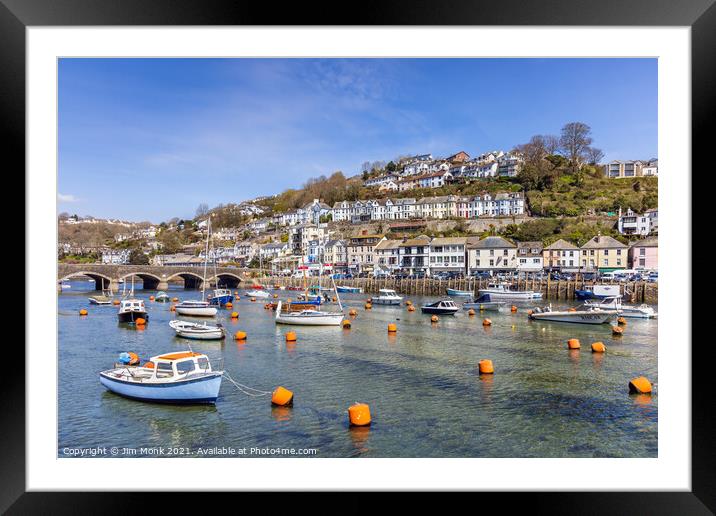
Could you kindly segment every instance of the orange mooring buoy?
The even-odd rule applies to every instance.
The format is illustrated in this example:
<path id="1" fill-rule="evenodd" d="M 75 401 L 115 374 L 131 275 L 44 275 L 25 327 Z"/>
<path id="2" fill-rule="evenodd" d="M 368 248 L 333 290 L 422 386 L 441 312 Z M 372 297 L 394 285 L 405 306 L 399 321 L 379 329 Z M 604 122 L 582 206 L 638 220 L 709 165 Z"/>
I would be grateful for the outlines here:
<path id="1" fill-rule="evenodd" d="M 393 333 L 397 332 L 397 325 L 394 323 L 389 323 L 387 328 L 389 333 Z"/>
<path id="2" fill-rule="evenodd" d="M 568 349 L 580 349 L 581 345 L 579 340 L 575 338 L 574 338 L 567 340 Z"/>
<path id="3" fill-rule="evenodd" d="M 479 374 L 493 374 L 494 372 L 494 367 L 492 361 L 488 359 L 483 359 L 478 362 L 478 366 Z"/>
<path id="4" fill-rule="evenodd" d="M 511 312 L 517 312 L 517 306 L 513 305 L 511 307 Z"/>
<path id="5" fill-rule="evenodd" d="M 346 319 L 342 321 L 342 327 L 346 329 L 350 329 L 351 327 L 351 321 L 347 319 Z"/>
<path id="6" fill-rule="evenodd" d="M 470 308 L 468 311 L 468 315 L 470 316 L 474 316 L 476 313 L 474 309 Z"/>
<path id="7" fill-rule="evenodd" d="M 595 342 L 591 344 L 591 348 L 592 352 L 597 353 L 604 353 L 606 350 L 606 346 L 601 341 L 599 342 Z"/>
<path id="8" fill-rule="evenodd" d="M 233 303 L 232 302 L 229 302 L 225 303 L 225 308 L 227 309 L 231 309 L 233 307 Z"/>
<path id="9" fill-rule="evenodd" d="M 407 311 L 408 310 L 409 312 L 413 312 L 415 311 L 415 307 L 412 305 L 408 305 Z"/>
<path id="10" fill-rule="evenodd" d="M 371 419 L 370 410 L 368 405 L 363 403 L 356 403 L 350 406 L 348 410 L 349 416 L 349 421 L 351 426 L 366 426 L 371 424 Z"/>
<path id="11" fill-rule="evenodd" d="M 643 394 L 650 394 L 652 391 L 652 386 L 648 379 L 642 376 L 634 379 L 629 382 L 629 389 L 630 393 Z"/>
<path id="12" fill-rule="evenodd" d="M 435 323 L 439 321 L 439 317 L 436 315 L 432 315 L 431 318 L 431 322 Z"/>
<path id="13" fill-rule="evenodd" d="M 357 315 L 357 311 L 355 309 L 351 309 L 349 312 L 349 314 L 351 317 L 355 317 Z"/>
<path id="14" fill-rule="evenodd" d="M 405 300 L 405 305 L 408 306 L 412 306 L 413 302 L 412 304 L 412 301 L 408 300 L 406 302 Z"/>
<path id="15" fill-rule="evenodd" d="M 617 321 L 618 325 L 626 325 L 627 323 L 626 319 L 623 317 L 618 317 Z"/>
<path id="16" fill-rule="evenodd" d="M 292 331 L 290 331 L 286 333 L 285 338 L 287 342 L 295 342 L 297 339 L 296 333 Z"/>
<path id="17" fill-rule="evenodd" d="M 173 302 L 177 302 L 180 300 L 176 297 L 173 297 L 172 300 Z"/>
<path id="18" fill-rule="evenodd" d="M 120 301 L 116 299 L 112 301 L 112 304 L 115 305 L 115 306 L 120 304 Z"/>
<path id="19" fill-rule="evenodd" d="M 88 312 L 85 308 L 79 310 L 79 315 L 81 316 L 85 316 L 89 313 Z"/>
<path id="20" fill-rule="evenodd" d="M 483 318 L 482 325 L 485 326 L 491 326 L 492 322 L 489 318 L 485 318 L 484 320 Z"/>
<path id="21" fill-rule="evenodd" d="M 367 311 L 368 310 L 372 309 L 372 304 L 370 303 L 365 303 L 364 307 Z"/>
<path id="22" fill-rule="evenodd" d="M 279 385 L 273 392 L 271 401 L 272 405 L 281 406 L 292 406 L 294 397 L 293 392 Z"/>
<path id="23" fill-rule="evenodd" d="M 238 318 L 239 317 L 239 313 L 235 311 L 231 313 L 231 318 L 234 319 Z"/>
<path id="24" fill-rule="evenodd" d="M 246 340 L 247 339 L 247 335 L 246 332 L 242 331 L 236 331 L 234 335 L 235 340 L 240 341 Z"/>
<path id="25" fill-rule="evenodd" d="M 146 324 L 146 320 L 143 318 L 138 318 L 135 320 L 135 324 L 138 326 L 142 326 Z"/>
<path id="26" fill-rule="evenodd" d="M 623 334 L 624 330 L 619 326 L 612 326 L 612 331 L 613 335 L 617 336 L 621 336 Z"/>
<path id="27" fill-rule="evenodd" d="M 154 301 L 155 300 L 155 296 L 151 295 L 150 294 L 149 299 L 150 301 Z"/>

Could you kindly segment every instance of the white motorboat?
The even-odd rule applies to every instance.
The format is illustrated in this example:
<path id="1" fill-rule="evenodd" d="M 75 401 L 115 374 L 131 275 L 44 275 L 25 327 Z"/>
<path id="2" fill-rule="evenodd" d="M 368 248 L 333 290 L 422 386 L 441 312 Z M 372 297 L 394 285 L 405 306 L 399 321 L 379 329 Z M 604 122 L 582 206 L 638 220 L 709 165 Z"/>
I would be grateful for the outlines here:
<path id="1" fill-rule="evenodd" d="M 137 319 L 141 318 L 147 321 L 148 319 L 148 315 L 143 300 L 131 297 L 127 299 L 123 299 L 120 303 L 120 307 L 118 313 L 119 322 L 126 323 L 134 323 Z"/>
<path id="2" fill-rule="evenodd" d="M 522 291 L 514 290 L 510 289 L 508 285 L 503 283 L 498 284 L 489 284 L 487 289 L 481 289 L 478 291 L 480 295 L 488 294 L 492 300 L 508 300 L 525 301 L 535 299 L 541 299 L 543 293 L 528 290 Z"/>
<path id="3" fill-rule="evenodd" d="M 187 321 L 173 320 L 168 323 L 175 331 L 178 336 L 191 339 L 204 340 L 213 340 L 225 338 L 225 332 L 224 327 L 219 324 L 217 325 L 209 325 L 205 323 L 196 323 Z"/>
<path id="4" fill-rule="evenodd" d="M 558 311 L 552 310 L 551 305 L 543 308 L 536 307 L 529 316 L 530 320 L 557 322 L 587 324 L 601 324 L 608 323 L 620 314 L 617 310 L 604 310 L 597 308 L 592 308 L 580 310 L 570 310 Z"/>
<path id="5" fill-rule="evenodd" d="M 113 305 L 113 297 L 111 291 L 103 291 L 102 295 L 93 295 L 88 297 L 89 304 L 100 305 Z"/>
<path id="6" fill-rule="evenodd" d="M 399 305 L 403 299 L 401 296 L 397 295 L 396 291 L 391 289 L 379 289 L 379 296 L 371 296 L 371 304 L 392 305 Z"/>
<path id="7" fill-rule="evenodd" d="M 215 306 L 211 306 L 208 301 L 200 300 L 186 300 L 175 305 L 175 310 L 178 315 L 212 317 L 216 315 L 218 311 Z"/>
<path id="8" fill-rule="evenodd" d="M 591 308 L 596 308 L 612 310 L 617 310 L 620 316 L 627 318 L 642 318 L 647 319 L 652 318 L 656 318 L 658 314 L 656 312 L 653 307 L 646 304 L 636 305 L 625 305 L 621 303 L 622 296 L 611 296 L 595 300 L 585 301 L 584 305 Z"/>
<path id="9" fill-rule="evenodd" d="M 270 293 L 264 290 L 256 289 L 254 290 L 250 290 L 245 292 L 245 296 L 252 298 L 258 298 L 265 299 L 270 297 Z"/>
<path id="10" fill-rule="evenodd" d="M 168 294 L 164 291 L 158 291 L 155 297 L 155 301 L 158 302 L 169 302 L 172 300 L 171 299 Z"/>
<path id="11" fill-rule="evenodd" d="M 499 311 L 506 303 L 505 301 L 493 301 L 489 294 L 483 294 L 476 299 L 472 301 L 463 303 L 463 309 L 468 310 L 472 309 L 483 310 Z"/>
<path id="12" fill-rule="evenodd" d="M 213 370 L 207 355 L 190 351 L 183 351 L 155 356 L 142 366 L 122 365 L 99 373 L 100 383 L 110 391 L 131 399 L 149 402 L 181 404 L 204 403 L 215 403 L 218 397 L 223 374 L 223 370 Z"/>
<path id="13" fill-rule="evenodd" d="M 275 322 L 278 324 L 303 325 L 320 326 L 340 326 L 345 316 L 343 312 L 329 312 L 318 309 L 306 308 L 304 304 L 300 310 L 291 310 L 290 305 L 284 305 L 279 300 L 276 310 Z"/>

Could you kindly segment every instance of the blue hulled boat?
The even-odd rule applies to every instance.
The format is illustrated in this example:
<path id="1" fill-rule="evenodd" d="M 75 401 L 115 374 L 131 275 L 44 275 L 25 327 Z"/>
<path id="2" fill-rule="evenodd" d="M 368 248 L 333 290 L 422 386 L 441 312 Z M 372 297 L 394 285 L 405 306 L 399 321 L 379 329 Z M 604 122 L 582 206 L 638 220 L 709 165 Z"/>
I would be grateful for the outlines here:
<path id="1" fill-rule="evenodd" d="M 233 296 L 230 289 L 215 289 L 209 301 L 211 305 L 224 306 L 228 302 L 233 302 Z"/>

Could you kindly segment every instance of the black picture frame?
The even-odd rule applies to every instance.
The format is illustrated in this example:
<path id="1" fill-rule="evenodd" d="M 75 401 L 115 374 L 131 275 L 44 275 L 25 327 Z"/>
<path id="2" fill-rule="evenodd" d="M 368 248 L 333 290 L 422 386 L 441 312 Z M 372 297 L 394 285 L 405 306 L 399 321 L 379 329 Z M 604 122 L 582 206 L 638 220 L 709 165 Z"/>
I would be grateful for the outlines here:
<path id="1" fill-rule="evenodd" d="M 716 0 L 690 0 L 677 2 L 669 0 L 505 0 L 498 2 L 455 0 L 450 2 L 404 1 L 396 0 L 362 4 L 327 2 L 273 4 L 231 0 L 0 0 L 0 125 L 4 150 L 5 179 L 25 168 L 25 29 L 32 26 L 193 25 L 463 25 L 686 26 L 691 28 L 692 120 L 692 170 L 710 171 L 706 135 L 716 116 Z M 531 511 L 569 514 L 582 512 L 588 514 L 709 514 L 716 511 L 716 456 L 714 449 L 713 401 L 709 383 L 712 373 L 707 355 L 710 342 L 709 338 L 700 346 L 692 346 L 692 490 L 688 492 L 651 492 L 527 493 L 477 494 L 481 500 L 478 510 L 498 503 L 501 511 L 512 510 L 527 503 Z M 23 356 L 14 354 L 12 367 L 2 374 L 0 441 L 0 511 L 9 514 L 79 514 L 100 512 L 107 514 L 125 512 L 141 502 L 134 493 L 129 499 L 126 493 L 25 493 L 25 365 Z M 180 503 L 186 509 L 186 499 L 173 494 L 155 496 L 152 506 L 166 512 L 170 505 Z M 345 509 L 362 503 L 357 494 L 349 494 L 341 503 Z M 422 504 L 423 496 L 414 496 L 411 503 Z M 687 349 L 689 335 L 682 343 L 675 343 Z M 702 258 L 694 257 L 692 264 L 696 267 Z"/>

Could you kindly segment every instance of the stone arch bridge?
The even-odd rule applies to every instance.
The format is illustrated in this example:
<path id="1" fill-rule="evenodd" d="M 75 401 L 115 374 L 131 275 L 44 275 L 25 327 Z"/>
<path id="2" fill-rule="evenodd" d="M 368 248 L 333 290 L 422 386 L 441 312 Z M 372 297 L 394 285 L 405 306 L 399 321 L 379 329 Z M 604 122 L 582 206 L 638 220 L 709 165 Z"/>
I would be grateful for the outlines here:
<path id="1" fill-rule="evenodd" d="M 118 291 L 122 281 L 131 282 L 133 276 L 136 282 L 142 282 L 145 289 L 167 290 L 170 282 L 183 281 L 185 288 L 195 289 L 202 288 L 203 278 L 203 267 L 177 266 L 125 265 L 93 264 L 67 264 L 59 263 L 58 268 L 58 290 L 62 281 L 81 276 L 87 276 L 94 280 L 96 290 L 110 289 L 114 291 Z M 244 283 L 252 284 L 256 281 L 251 279 L 241 269 L 225 267 L 210 267 L 207 271 L 207 287 L 218 286 L 228 288 L 235 288 Z"/>

